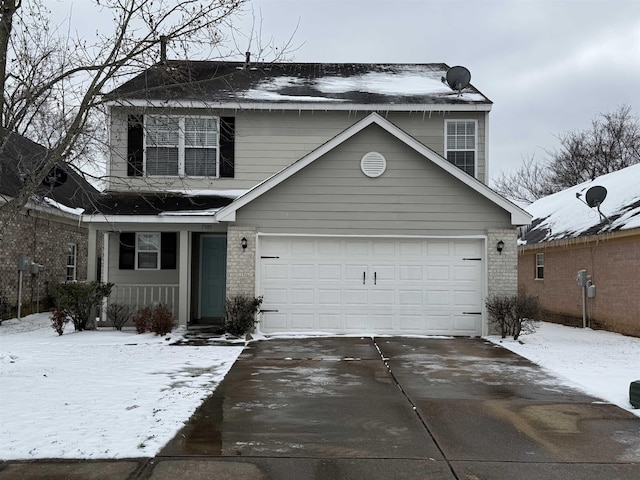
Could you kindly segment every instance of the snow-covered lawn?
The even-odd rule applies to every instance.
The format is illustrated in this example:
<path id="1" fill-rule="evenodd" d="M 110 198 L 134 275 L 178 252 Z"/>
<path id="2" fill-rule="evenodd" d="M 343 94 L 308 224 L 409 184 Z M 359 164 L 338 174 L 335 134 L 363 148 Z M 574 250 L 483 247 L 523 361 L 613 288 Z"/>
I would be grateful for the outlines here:
<path id="1" fill-rule="evenodd" d="M 628 410 L 640 417 L 640 409 L 634 409 L 629 402 L 629 386 L 632 381 L 640 380 L 640 338 L 629 337 L 609 332 L 578 328 L 573 328 L 551 323 L 541 322 L 535 333 L 521 336 L 518 341 L 492 336 L 486 338 L 530 360 L 551 372 L 568 385 L 577 386 L 587 393 Z"/>
<path id="2" fill-rule="evenodd" d="M 173 332 L 170 340 L 149 334 L 137 335 L 133 332 L 102 331 L 74 333 L 71 325 L 62 337 L 51 329 L 48 314 L 37 314 L 18 320 L 5 321 L 0 327 L 0 460 L 47 458 L 113 458 L 154 456 L 177 432 L 200 404 L 217 386 L 243 349 L 239 346 L 169 346 L 181 333 Z M 521 337 L 522 343 L 496 337 L 487 337 L 492 341 L 536 362 L 559 377 L 564 382 L 640 415 L 629 403 L 628 390 L 631 381 L 640 379 L 640 339 L 600 331 L 584 330 L 542 323 L 536 333 Z"/>
<path id="3" fill-rule="evenodd" d="M 136 335 L 134 331 L 118 332 L 109 330 L 74 333 L 71 324 L 61 337 L 51 328 L 48 314 L 36 314 L 17 320 L 4 321 L 0 328 L 0 460 L 46 458 L 113 458 L 154 456 L 177 432 L 200 404 L 217 386 L 241 352 L 242 346 L 223 347 L 170 346 L 167 339 L 150 334 Z M 174 331 L 171 341 L 177 339 Z"/>

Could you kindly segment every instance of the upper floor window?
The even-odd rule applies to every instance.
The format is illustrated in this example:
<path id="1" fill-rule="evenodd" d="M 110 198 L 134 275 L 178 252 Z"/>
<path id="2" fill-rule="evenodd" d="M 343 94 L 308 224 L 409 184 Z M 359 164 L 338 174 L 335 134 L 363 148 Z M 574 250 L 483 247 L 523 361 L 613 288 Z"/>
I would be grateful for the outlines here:
<path id="1" fill-rule="evenodd" d="M 76 274 L 77 268 L 77 245 L 73 243 L 67 244 L 66 257 L 66 281 L 74 281 L 78 279 Z"/>
<path id="2" fill-rule="evenodd" d="M 536 256 L 536 268 L 535 279 L 543 279 L 544 277 L 544 253 L 537 253 Z"/>
<path id="3" fill-rule="evenodd" d="M 476 120 L 445 120 L 445 155 L 447 160 L 473 177 L 475 174 L 475 169 L 477 146 L 477 124 Z"/>
<path id="4" fill-rule="evenodd" d="M 127 131 L 127 176 L 181 176 L 204 177 L 234 177 L 235 129 L 235 117 L 148 115 L 129 115 Z"/>
<path id="5" fill-rule="evenodd" d="M 218 177 L 218 157 L 219 135 L 218 119 L 214 117 L 174 117 L 146 116 L 145 123 L 145 170 L 147 175 L 154 176 L 201 176 Z"/>

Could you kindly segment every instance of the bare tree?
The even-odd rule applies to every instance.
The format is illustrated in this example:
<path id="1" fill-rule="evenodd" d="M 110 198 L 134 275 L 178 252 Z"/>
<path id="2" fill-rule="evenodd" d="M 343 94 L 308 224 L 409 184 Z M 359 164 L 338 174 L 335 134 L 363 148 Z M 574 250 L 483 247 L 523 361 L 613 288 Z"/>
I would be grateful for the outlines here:
<path id="1" fill-rule="evenodd" d="M 157 63 L 162 45 L 170 44 L 174 50 L 189 52 L 192 47 L 205 45 L 213 51 L 221 44 L 224 31 L 229 29 L 235 16 L 249 0 L 93 0 L 97 12 L 112 22 L 108 34 L 99 29 L 93 42 L 71 34 L 71 29 L 64 31 L 51 22 L 51 14 L 43 0 L 0 0 L 0 123 L 0 148 L 4 148 L 8 132 L 16 132 L 44 145 L 48 150 L 45 158 L 40 158 L 35 169 L 31 167 L 18 194 L 8 199 L 0 206 L 6 213 L 19 212 L 54 166 L 68 163 L 88 152 L 96 144 L 95 139 L 104 139 L 104 122 L 94 118 L 101 104 L 103 92 Z"/>
<path id="2" fill-rule="evenodd" d="M 561 145 L 559 149 L 547 153 L 547 158 L 540 161 L 529 157 L 515 173 L 502 175 L 496 180 L 494 189 L 503 195 L 516 201 L 531 202 L 548 195 L 595 178 L 601 175 L 613 172 L 640 162 L 640 119 L 632 114 L 631 107 L 623 105 L 613 112 L 601 114 L 593 120 L 590 129 L 571 131 L 558 136 Z"/>

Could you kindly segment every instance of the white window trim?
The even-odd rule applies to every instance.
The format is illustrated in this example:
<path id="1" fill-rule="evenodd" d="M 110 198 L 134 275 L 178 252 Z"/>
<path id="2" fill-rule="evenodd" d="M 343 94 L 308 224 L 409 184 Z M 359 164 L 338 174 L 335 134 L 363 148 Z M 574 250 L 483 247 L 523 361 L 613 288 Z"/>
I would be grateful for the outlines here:
<path id="1" fill-rule="evenodd" d="M 473 122 L 475 126 L 474 129 L 474 149 L 473 147 L 474 155 L 474 178 L 477 178 L 478 174 L 478 134 L 479 136 L 478 127 L 478 119 L 451 118 L 453 119 L 446 119 L 444 126 L 444 158 L 448 160 L 448 152 L 451 151 L 453 152 L 458 151 L 472 151 L 467 149 L 449 149 L 447 139 L 448 124 L 455 122 Z"/>
<path id="2" fill-rule="evenodd" d="M 67 243 L 66 258 L 66 265 L 65 276 L 67 282 L 73 282 L 77 281 L 77 243 Z M 73 247 L 73 264 L 69 264 L 69 247 Z M 72 278 L 69 278 L 69 269 L 72 268 L 73 270 Z"/>
<path id="3" fill-rule="evenodd" d="M 156 270 L 160 270 L 161 266 L 161 232 L 135 232 L 135 270 L 152 271 Z M 154 268 L 139 267 L 138 260 L 140 251 L 138 245 L 139 235 L 152 235 L 157 236 L 158 240 L 158 245 L 156 261 L 156 267 Z M 143 252 L 152 252 L 152 250 L 143 250 Z"/>
<path id="4" fill-rule="evenodd" d="M 143 117 L 144 126 L 143 155 L 143 170 L 145 176 L 157 178 L 164 176 L 160 175 L 149 175 L 147 172 L 147 124 L 148 118 L 167 118 L 178 119 L 178 171 L 177 175 L 167 175 L 163 177 L 180 178 L 187 177 L 185 173 L 185 118 L 209 119 L 213 118 L 216 122 L 216 171 L 215 176 L 187 176 L 190 178 L 220 178 L 220 117 L 216 116 L 196 115 L 156 115 L 150 114 Z"/>
<path id="5" fill-rule="evenodd" d="M 535 258 L 535 280 L 544 280 L 544 271 L 545 267 L 544 262 L 544 253 L 536 253 Z M 542 269 L 542 276 L 539 276 L 538 273 L 540 266 Z M 542 263 L 540 265 L 538 261 L 539 257 L 540 258 L 542 259 Z"/>

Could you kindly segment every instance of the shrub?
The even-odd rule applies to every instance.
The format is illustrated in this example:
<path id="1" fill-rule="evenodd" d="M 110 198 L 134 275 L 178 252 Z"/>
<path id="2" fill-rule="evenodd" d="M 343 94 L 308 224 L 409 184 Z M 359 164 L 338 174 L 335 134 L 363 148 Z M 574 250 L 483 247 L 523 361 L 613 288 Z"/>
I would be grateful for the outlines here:
<path id="1" fill-rule="evenodd" d="M 67 313 L 64 309 L 60 308 L 52 308 L 51 311 L 51 325 L 54 330 L 59 334 L 57 335 L 62 335 L 64 331 L 65 326 L 70 320 Z"/>
<path id="2" fill-rule="evenodd" d="M 135 326 L 136 333 L 140 334 L 148 332 L 151 329 L 152 315 L 151 309 L 148 306 L 137 311 L 133 316 L 133 322 Z"/>
<path id="3" fill-rule="evenodd" d="M 173 330 L 174 324 L 173 312 L 164 304 L 160 303 L 153 308 L 152 312 L 151 327 L 151 331 L 158 335 L 165 335 Z"/>
<path id="4" fill-rule="evenodd" d="M 239 337 L 247 333 L 252 330 L 256 322 L 255 315 L 262 302 L 262 297 L 255 298 L 248 296 L 238 295 L 225 300 L 225 316 L 224 323 L 225 331 L 231 335 Z"/>
<path id="5" fill-rule="evenodd" d="M 132 315 L 131 307 L 124 304 L 113 303 L 108 305 L 106 312 L 107 319 L 112 323 L 114 329 L 121 331 L 127 322 L 131 319 Z"/>
<path id="6" fill-rule="evenodd" d="M 494 296 L 488 299 L 485 304 L 491 320 L 499 325 L 502 338 L 506 338 L 507 335 L 512 335 L 515 341 L 523 333 L 529 333 L 535 330 L 532 322 L 537 319 L 540 310 L 538 298 L 528 295 L 517 296 L 513 295 L 510 296 Z"/>
<path id="7" fill-rule="evenodd" d="M 71 282 L 69 283 L 62 283 L 54 286 L 53 291 L 54 304 L 55 308 L 59 308 L 65 310 L 74 323 L 74 327 L 76 331 L 81 331 L 86 329 L 89 321 L 95 317 L 96 309 L 101 303 L 103 298 L 109 295 L 114 284 L 110 283 L 103 284 L 98 282 Z"/>
<path id="8" fill-rule="evenodd" d="M 174 326 L 174 320 L 172 311 L 164 304 L 160 303 L 150 307 L 146 307 L 137 311 L 133 316 L 133 320 L 137 334 L 152 332 L 158 335 L 164 335 L 170 332 Z"/>

